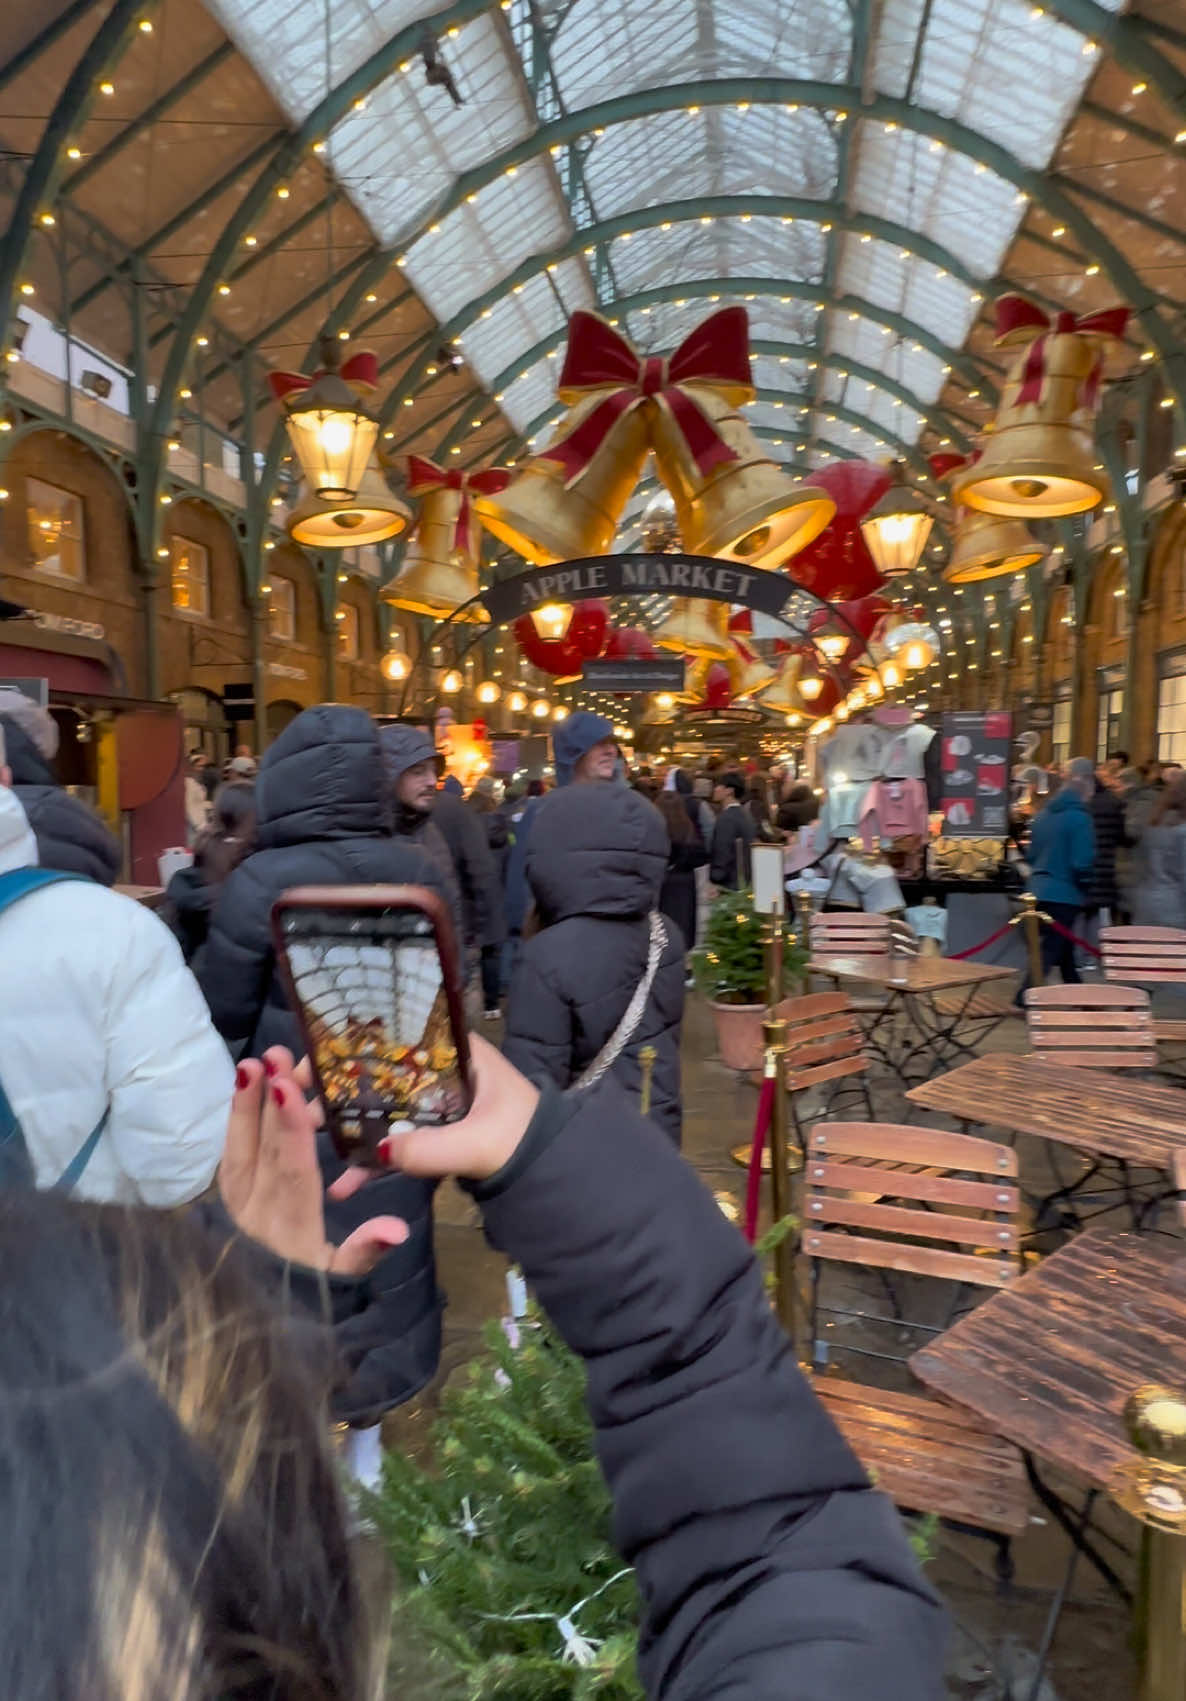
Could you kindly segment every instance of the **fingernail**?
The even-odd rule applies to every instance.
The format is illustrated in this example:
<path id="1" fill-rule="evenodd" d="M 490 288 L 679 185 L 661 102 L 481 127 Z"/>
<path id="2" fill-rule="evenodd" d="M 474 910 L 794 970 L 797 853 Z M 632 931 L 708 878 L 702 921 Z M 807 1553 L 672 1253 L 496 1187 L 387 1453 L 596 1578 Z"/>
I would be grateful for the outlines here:
<path id="1" fill-rule="evenodd" d="M 239 1065 L 236 1069 L 235 1079 L 236 1083 L 236 1088 L 240 1091 L 245 1090 L 249 1083 L 250 1078 L 249 1073 L 243 1065 Z"/>
<path id="2" fill-rule="evenodd" d="M 275 1103 L 282 1108 L 285 1102 L 283 1090 L 279 1085 L 271 1087 L 272 1096 Z"/>
<path id="3" fill-rule="evenodd" d="M 269 1078 L 277 1076 L 278 1071 L 278 1067 L 274 1060 L 267 1058 L 263 1058 L 263 1065 L 266 1073 Z"/>
<path id="4" fill-rule="evenodd" d="M 378 1142 L 376 1148 L 376 1153 L 379 1159 L 384 1163 L 390 1162 L 390 1140 L 385 1138 Z"/>

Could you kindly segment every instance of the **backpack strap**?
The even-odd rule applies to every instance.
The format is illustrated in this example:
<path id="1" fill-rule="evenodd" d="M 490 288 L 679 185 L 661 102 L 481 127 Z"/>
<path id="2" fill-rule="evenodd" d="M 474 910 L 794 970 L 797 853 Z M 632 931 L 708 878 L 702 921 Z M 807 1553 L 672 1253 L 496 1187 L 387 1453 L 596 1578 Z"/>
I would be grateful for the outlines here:
<path id="1" fill-rule="evenodd" d="M 0 1081 L 0 1186 L 34 1186 L 34 1174 L 22 1128 Z M 84 880 L 85 876 L 34 867 L 23 867 L 0 875 L 0 914 L 34 891 L 56 883 Z M 50 1190 L 64 1194 L 72 1192 L 85 1170 L 109 1119 L 110 1107 L 108 1102 L 101 1118 Z"/>

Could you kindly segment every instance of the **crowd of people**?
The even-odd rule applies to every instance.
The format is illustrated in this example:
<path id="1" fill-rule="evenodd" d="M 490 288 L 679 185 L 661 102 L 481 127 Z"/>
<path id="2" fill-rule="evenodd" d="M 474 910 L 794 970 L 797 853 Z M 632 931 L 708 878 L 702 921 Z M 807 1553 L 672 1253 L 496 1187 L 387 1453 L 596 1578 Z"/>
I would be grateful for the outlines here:
<path id="1" fill-rule="evenodd" d="M 14 692 L 0 695 L 0 1237 L 8 1306 L 0 1413 L 0 1509 L 19 1557 L 6 1596 L 9 1692 L 118 1701 L 135 1694 L 357 1701 L 375 1692 L 372 1651 L 348 1537 L 348 1504 L 329 1449 L 330 1418 L 351 1425 L 355 1477 L 374 1480 L 381 1414 L 425 1385 L 439 1361 L 441 1305 L 431 1242 L 433 1189 L 448 1175 L 470 1188 L 492 1244 L 520 1265 L 561 1334 L 586 1361 L 599 1457 L 615 1500 L 617 1544 L 640 1578 L 642 1675 L 648 1694 L 684 1700 L 770 1691 L 801 1701 L 843 1692 L 915 1701 L 942 1694 L 943 1611 L 914 1563 L 893 1507 L 875 1491 L 799 1373 L 748 1249 L 680 1156 L 679 1026 L 700 886 L 744 883 L 749 847 L 782 803 L 731 774 L 624 781 L 610 723 L 578 714 L 556 729 L 555 787 L 456 797 L 438 787 L 436 751 L 416 726 L 378 726 L 363 709 L 327 704 L 302 712 L 258 760 L 241 750 L 215 785 L 190 773 L 194 863 L 174 876 L 162 915 L 112 890 L 120 849 L 99 816 L 55 782 L 53 717 Z M 474 1105 L 461 1123 L 392 1135 L 380 1173 L 344 1169 L 326 1143 L 268 925 L 274 899 L 293 884 L 428 886 L 455 916 L 459 969 L 476 990 L 475 1017 L 506 1005 L 503 1052 L 471 1035 Z M 656 1047 L 651 1116 L 639 1112 L 640 1048 Z"/>

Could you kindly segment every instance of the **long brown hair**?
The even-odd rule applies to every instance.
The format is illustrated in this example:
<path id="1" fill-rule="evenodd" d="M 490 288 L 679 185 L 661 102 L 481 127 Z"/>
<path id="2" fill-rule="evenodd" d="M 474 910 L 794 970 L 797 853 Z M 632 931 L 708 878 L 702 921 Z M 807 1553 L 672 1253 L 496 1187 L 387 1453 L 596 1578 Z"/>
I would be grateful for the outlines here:
<path id="1" fill-rule="evenodd" d="M 219 886 L 254 847 L 257 831 L 257 818 L 254 789 L 251 785 L 232 782 L 221 786 L 214 799 L 212 825 L 200 835 L 195 845 L 195 861 L 209 886 Z"/>
<path id="2" fill-rule="evenodd" d="M 1150 819 L 1150 825 L 1177 825 L 1186 822 L 1186 772 L 1179 772 L 1166 786 L 1153 808 Z"/>
<path id="3" fill-rule="evenodd" d="M 691 843 L 696 835 L 682 796 L 677 792 L 663 790 L 653 800 L 664 820 L 672 845 Z"/>

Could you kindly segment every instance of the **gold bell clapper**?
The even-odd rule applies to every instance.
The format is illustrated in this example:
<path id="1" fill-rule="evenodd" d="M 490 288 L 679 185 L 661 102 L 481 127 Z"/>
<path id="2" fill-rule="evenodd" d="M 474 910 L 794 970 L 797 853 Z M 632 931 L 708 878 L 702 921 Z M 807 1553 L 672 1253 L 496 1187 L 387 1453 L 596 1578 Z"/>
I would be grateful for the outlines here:
<path id="1" fill-rule="evenodd" d="M 952 552 L 941 576 L 946 583 L 965 584 L 1019 572 L 1044 560 L 1049 555 L 1049 546 L 1033 536 L 1024 521 L 1018 517 L 990 513 L 960 507 Z"/>
<path id="2" fill-rule="evenodd" d="M 687 655 L 726 659 L 736 655 L 734 643 L 728 631 L 729 604 L 688 597 L 677 597 L 672 600 L 670 611 L 652 635 L 653 642 L 660 648 L 681 652 Z"/>
<path id="3" fill-rule="evenodd" d="M 500 469 L 472 472 L 442 468 L 421 456 L 407 457 L 408 492 L 419 502 L 418 516 L 399 574 L 381 590 L 382 599 L 405 610 L 439 619 L 463 610 L 457 617 L 459 621 L 476 623 L 488 620 L 481 605 L 471 602 L 479 593 L 479 554 L 482 530 L 475 513 L 475 498 L 505 488 L 511 475 Z"/>
<path id="4" fill-rule="evenodd" d="M 306 492 L 287 516 L 286 529 L 295 542 L 314 548 L 342 548 L 375 543 L 392 538 L 406 529 L 412 518 L 411 509 L 391 493 L 377 470 L 367 466 L 354 498 L 348 501 L 326 501 Z"/>
<path id="5" fill-rule="evenodd" d="M 552 442 L 522 466 L 504 492 L 478 498 L 477 511 L 484 527 L 531 563 L 549 564 L 607 553 L 631 494 L 639 480 L 649 448 L 646 421 L 639 408 L 620 414 L 581 464 L 553 457 L 572 438 L 584 444 L 599 428 L 595 419 L 601 404 L 595 396 L 578 400 L 553 433 Z"/>
<path id="6" fill-rule="evenodd" d="M 952 493 L 958 502 L 981 511 L 1025 517 L 1057 517 L 1088 511 L 1103 501 L 1109 487 L 1095 448 L 1094 435 L 1106 344 L 1124 337 L 1129 309 L 1118 307 L 1082 316 L 1060 311 L 1052 318 L 1024 297 L 1009 295 L 996 301 L 997 346 L 1020 350 L 1005 379 L 997 415 L 978 458 L 952 478 Z"/>

